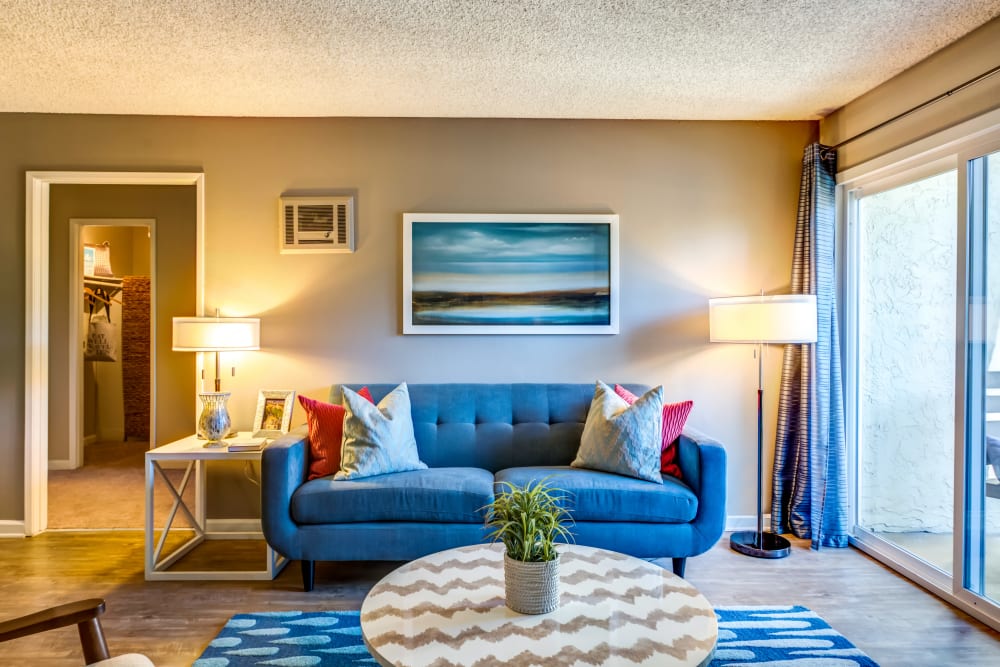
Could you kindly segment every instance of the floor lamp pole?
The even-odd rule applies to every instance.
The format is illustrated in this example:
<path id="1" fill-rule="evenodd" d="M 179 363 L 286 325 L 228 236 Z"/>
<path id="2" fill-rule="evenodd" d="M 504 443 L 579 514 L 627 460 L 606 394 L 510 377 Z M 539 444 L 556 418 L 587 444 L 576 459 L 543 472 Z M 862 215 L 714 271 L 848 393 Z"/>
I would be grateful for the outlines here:
<path id="1" fill-rule="evenodd" d="M 790 552 L 790 543 L 783 537 L 770 532 L 765 532 L 763 526 L 762 472 L 763 468 L 763 354 L 764 348 L 763 343 L 757 342 L 756 354 L 758 363 L 757 416 L 757 457 L 756 480 L 757 522 L 756 531 L 744 531 L 734 532 L 730 539 L 731 548 L 738 552 L 752 557 L 773 559 L 787 557 Z"/>

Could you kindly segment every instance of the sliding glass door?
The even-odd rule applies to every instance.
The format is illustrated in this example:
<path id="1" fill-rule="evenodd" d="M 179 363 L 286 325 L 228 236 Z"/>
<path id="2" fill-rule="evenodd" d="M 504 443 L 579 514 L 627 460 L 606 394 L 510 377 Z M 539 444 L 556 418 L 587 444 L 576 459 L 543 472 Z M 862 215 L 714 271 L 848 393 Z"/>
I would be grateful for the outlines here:
<path id="1" fill-rule="evenodd" d="M 908 178 L 857 193 L 859 293 L 857 297 L 858 321 L 858 526 L 946 574 L 952 571 L 954 524 L 955 339 L 957 240 L 955 221 L 957 186 L 955 169 Z"/>
<path id="2" fill-rule="evenodd" d="M 925 158 L 850 181 L 843 188 L 846 216 L 844 279 L 846 314 L 849 429 L 853 459 L 853 543 L 987 622 L 1000 625 L 1000 291 L 1000 132 L 990 138 L 927 154 Z"/>

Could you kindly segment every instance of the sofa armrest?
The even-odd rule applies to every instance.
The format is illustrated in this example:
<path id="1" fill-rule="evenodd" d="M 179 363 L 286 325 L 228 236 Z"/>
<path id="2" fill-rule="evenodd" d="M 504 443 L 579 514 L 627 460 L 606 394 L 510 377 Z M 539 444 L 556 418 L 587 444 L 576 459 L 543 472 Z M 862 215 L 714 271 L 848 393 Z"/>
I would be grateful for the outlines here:
<path id="1" fill-rule="evenodd" d="M 726 516 L 727 474 L 727 454 L 721 443 L 694 429 L 686 427 L 678 442 L 678 458 L 684 481 L 698 497 L 698 511 L 693 524 L 707 544 L 706 549 L 717 541 L 725 528 Z"/>
<path id="2" fill-rule="evenodd" d="M 297 527 L 291 516 L 291 500 L 294 493 L 308 478 L 309 446 L 307 428 L 302 426 L 270 443 L 262 452 L 261 467 L 261 512 L 262 530 L 267 541 L 276 551 L 289 558 L 297 558 Z"/>

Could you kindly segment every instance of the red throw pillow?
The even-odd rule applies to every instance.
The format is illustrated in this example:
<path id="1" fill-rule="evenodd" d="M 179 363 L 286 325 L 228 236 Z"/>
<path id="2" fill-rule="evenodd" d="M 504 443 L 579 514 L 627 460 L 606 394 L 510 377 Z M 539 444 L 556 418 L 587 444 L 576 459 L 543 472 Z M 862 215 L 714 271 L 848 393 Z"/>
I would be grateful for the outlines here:
<path id="1" fill-rule="evenodd" d="M 676 462 L 677 454 L 677 442 L 693 406 L 693 401 L 688 400 L 683 402 L 663 405 L 662 422 L 661 473 L 671 475 L 682 480 L 682 472 Z M 617 394 L 630 405 L 638 398 L 624 387 L 616 384 L 614 388 Z"/>
<path id="2" fill-rule="evenodd" d="M 308 480 L 335 474 L 339 469 L 345 411 L 342 405 L 336 405 L 299 395 L 298 399 L 306 414 L 310 447 L 310 459 Z M 357 393 L 373 403 L 375 403 L 367 387 L 364 387 Z"/>

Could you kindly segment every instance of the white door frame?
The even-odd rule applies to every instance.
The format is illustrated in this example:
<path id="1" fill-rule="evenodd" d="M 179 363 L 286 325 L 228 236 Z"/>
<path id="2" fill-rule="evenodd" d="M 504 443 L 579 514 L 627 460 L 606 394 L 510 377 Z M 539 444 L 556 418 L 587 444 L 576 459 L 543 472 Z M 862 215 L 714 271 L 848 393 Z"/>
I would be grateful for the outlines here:
<path id="1" fill-rule="evenodd" d="M 93 226 L 118 227 L 145 227 L 149 232 L 150 290 L 150 372 L 149 441 L 151 449 L 156 441 L 155 433 L 156 421 L 156 333 L 157 329 L 156 308 L 156 220 L 152 218 L 70 218 L 69 223 L 69 309 L 68 314 L 69 370 L 67 386 L 68 390 L 68 435 L 69 449 L 66 467 L 73 470 L 84 464 L 84 439 L 83 412 L 80 408 L 84 391 L 84 361 L 81 343 L 84 339 L 84 333 L 81 328 L 80 301 L 73 295 L 82 294 L 84 280 L 81 262 L 81 242 L 83 228 Z M 48 464 L 50 470 L 55 469 L 54 463 L 51 459 Z"/>
<path id="2" fill-rule="evenodd" d="M 132 185 L 195 185 L 196 192 L 196 314 L 201 315 L 204 309 L 204 262 L 205 178 L 203 172 L 119 172 L 27 171 L 26 176 L 26 215 L 25 378 L 25 413 L 24 436 L 25 472 L 24 487 L 24 531 L 27 536 L 36 535 L 47 528 L 48 432 L 47 426 L 49 407 L 48 395 L 49 267 L 50 260 L 49 241 L 50 185 L 57 184 Z"/>

